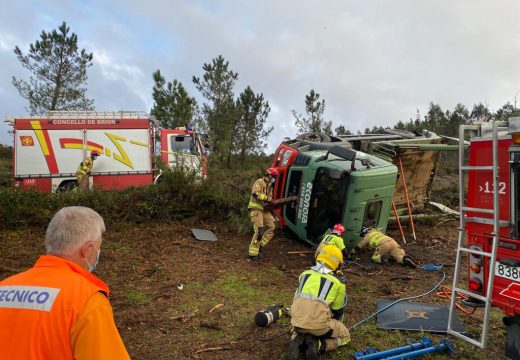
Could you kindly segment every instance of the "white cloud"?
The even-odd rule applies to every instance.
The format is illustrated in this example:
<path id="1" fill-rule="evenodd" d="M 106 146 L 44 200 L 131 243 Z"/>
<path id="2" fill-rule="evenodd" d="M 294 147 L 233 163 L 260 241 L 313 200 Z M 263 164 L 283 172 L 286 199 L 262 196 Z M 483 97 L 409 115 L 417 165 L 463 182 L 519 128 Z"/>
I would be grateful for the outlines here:
<path id="1" fill-rule="evenodd" d="M 73 2 L 61 1 L 46 4 L 33 0 L 3 5 L 0 27 L 0 82 L 9 83 L 11 74 L 22 71 L 11 51 L 15 44 L 26 45 L 38 38 L 42 29 L 49 31 L 65 20 L 78 35 L 81 47 L 94 54 L 94 65 L 89 71 L 88 92 L 100 110 L 130 109 L 148 111 L 151 105 L 152 72 L 159 68 L 168 80 L 180 79 L 190 93 L 200 99 L 190 79 L 193 75 L 202 76 L 202 64 L 221 54 L 230 62 L 230 67 L 240 75 L 236 90 L 237 95 L 246 85 L 263 94 L 273 107 L 268 123 L 276 127 L 269 140 L 271 150 L 285 136 L 294 136 L 296 131 L 290 109 L 304 112 L 304 97 L 312 87 L 327 103 L 326 116 L 336 125 L 343 124 L 354 132 L 374 125 L 390 125 L 415 117 L 417 108 L 424 115 L 430 101 L 437 102 L 445 109 L 450 109 L 460 102 L 471 108 L 476 103 L 483 101 L 493 110 L 512 100 L 520 89 L 520 21 L 520 2 L 513 0 L 462 0 L 453 2 L 398 0 L 392 2 L 343 0 L 277 1 L 247 2 L 236 0 L 214 2 L 157 0 L 153 1 L 125 0 Z M 23 114 L 25 103 L 11 86 L 3 86 L 2 102 L 10 101 L 10 111 Z M 31 18 L 31 22 L 20 23 L 19 18 Z"/>

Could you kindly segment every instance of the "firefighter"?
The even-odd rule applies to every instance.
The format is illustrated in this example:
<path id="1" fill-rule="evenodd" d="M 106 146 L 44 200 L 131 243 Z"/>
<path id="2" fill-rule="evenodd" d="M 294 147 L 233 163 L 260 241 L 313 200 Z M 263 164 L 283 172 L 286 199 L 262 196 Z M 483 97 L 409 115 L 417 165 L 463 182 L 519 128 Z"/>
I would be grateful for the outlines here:
<path id="1" fill-rule="evenodd" d="M 322 240 L 316 250 L 315 254 L 315 258 L 318 256 L 319 252 L 324 246 L 329 245 L 333 245 L 337 247 L 342 253 L 344 258 L 348 258 L 348 252 L 345 246 L 344 241 L 342 237 L 345 230 L 344 226 L 340 222 L 339 224 L 333 225 L 332 231 L 324 233 Z"/>
<path id="2" fill-rule="evenodd" d="M 392 259 L 399 263 L 412 268 L 416 268 L 416 265 L 397 242 L 392 238 L 375 229 L 363 227 L 361 234 L 363 238 L 355 247 L 353 252 L 358 252 L 368 245 L 370 249 L 375 249 L 371 259 L 374 263 L 388 263 L 390 259 Z"/>
<path id="3" fill-rule="evenodd" d="M 41 255 L 31 269 L 8 278 L 0 282 L 0 359 L 119 359 L 130 359 L 114 322 L 113 311 L 108 299 L 109 289 L 107 285 L 92 273 L 98 263 L 102 242 L 102 235 L 105 230 L 103 218 L 95 211 L 86 207 L 75 206 L 63 208 L 56 213 L 47 227 L 44 244 L 46 249 L 46 255 Z"/>
<path id="4" fill-rule="evenodd" d="M 341 252 L 335 245 L 326 245 L 320 251 L 316 259 L 316 265 L 305 271 L 299 277 L 299 286 L 295 293 L 291 309 L 291 324 L 294 329 L 291 342 L 287 351 L 287 359 L 298 359 L 301 352 L 305 352 L 305 359 L 317 359 L 318 355 L 335 349 L 340 346 L 346 345 L 350 340 L 350 333 L 343 323 L 344 312 L 347 302 L 347 297 L 345 285 L 337 276 L 343 257 Z"/>
<path id="5" fill-rule="evenodd" d="M 94 164 L 94 160 L 100 155 L 98 151 L 93 150 L 90 155 L 90 156 L 86 158 L 82 161 L 78 167 L 75 175 L 78 182 L 78 188 L 81 190 L 87 190 L 89 187 L 89 177 L 91 173 Z"/>
<path id="6" fill-rule="evenodd" d="M 278 173 L 277 169 L 272 167 L 267 169 L 263 177 L 255 181 L 253 185 L 250 200 L 248 206 L 251 222 L 254 228 L 254 233 L 249 248 L 249 259 L 258 263 L 261 250 L 274 236 L 275 220 L 271 212 L 264 208 L 269 204 L 272 199 L 274 186 Z"/>

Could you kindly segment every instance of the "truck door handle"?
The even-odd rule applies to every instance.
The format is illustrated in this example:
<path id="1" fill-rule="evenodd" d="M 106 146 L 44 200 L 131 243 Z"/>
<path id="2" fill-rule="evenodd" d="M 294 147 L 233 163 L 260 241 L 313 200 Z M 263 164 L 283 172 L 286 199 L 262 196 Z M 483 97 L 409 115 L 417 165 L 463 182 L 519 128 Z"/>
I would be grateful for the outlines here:
<path id="1" fill-rule="evenodd" d="M 520 265 L 520 261 L 515 259 L 505 258 L 507 259 L 503 259 L 499 260 L 499 263 L 512 267 L 519 267 Z"/>

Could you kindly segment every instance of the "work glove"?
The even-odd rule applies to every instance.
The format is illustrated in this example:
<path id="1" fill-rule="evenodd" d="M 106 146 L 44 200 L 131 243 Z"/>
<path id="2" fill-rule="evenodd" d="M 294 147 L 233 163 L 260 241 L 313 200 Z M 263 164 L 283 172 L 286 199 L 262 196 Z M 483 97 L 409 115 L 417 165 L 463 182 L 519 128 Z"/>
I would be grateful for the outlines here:
<path id="1" fill-rule="evenodd" d="M 346 283 L 347 279 L 346 277 L 341 270 L 337 270 L 335 273 L 336 277 L 344 284 Z"/>

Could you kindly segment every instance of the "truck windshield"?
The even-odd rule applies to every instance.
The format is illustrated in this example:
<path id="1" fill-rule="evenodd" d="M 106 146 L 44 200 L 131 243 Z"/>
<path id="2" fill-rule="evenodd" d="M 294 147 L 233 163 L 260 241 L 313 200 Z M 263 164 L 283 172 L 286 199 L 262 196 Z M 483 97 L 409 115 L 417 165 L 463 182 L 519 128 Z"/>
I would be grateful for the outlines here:
<path id="1" fill-rule="evenodd" d="M 348 181 L 348 173 L 344 172 L 338 173 L 337 170 L 325 168 L 318 169 L 316 178 L 310 203 L 308 224 L 307 227 L 307 238 L 313 242 L 317 243 L 326 230 L 333 227 L 337 223 L 341 223 L 345 206 Z"/>
<path id="2" fill-rule="evenodd" d="M 182 135 L 178 136 L 171 136 L 171 151 L 177 152 L 185 154 L 195 154 L 194 149 L 193 140 L 191 136 L 189 135 Z"/>

